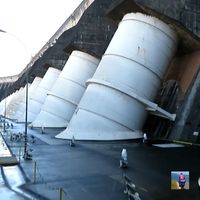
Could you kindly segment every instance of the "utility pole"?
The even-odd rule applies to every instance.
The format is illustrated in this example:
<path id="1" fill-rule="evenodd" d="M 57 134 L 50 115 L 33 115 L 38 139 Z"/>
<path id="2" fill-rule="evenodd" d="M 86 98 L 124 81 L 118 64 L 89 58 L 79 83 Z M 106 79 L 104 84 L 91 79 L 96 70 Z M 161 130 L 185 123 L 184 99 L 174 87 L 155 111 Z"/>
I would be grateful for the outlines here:
<path id="1" fill-rule="evenodd" d="M 27 129 L 28 121 L 27 123 L 28 117 L 28 65 L 26 68 L 26 75 L 25 73 L 26 77 L 26 92 L 25 99 L 26 97 L 25 102 L 26 102 L 25 117 L 25 125 L 24 140 L 24 157 L 26 160 L 27 156 L 27 146 L 28 140 Z"/>
<path id="2" fill-rule="evenodd" d="M 6 98 L 7 94 L 5 95 L 5 102 L 4 102 L 4 122 L 3 122 L 3 132 L 5 133 L 6 132 L 6 124 L 5 124 L 5 121 L 6 121 L 6 99 L 7 97 Z M 6 92 L 7 93 L 7 92 Z"/>
<path id="3" fill-rule="evenodd" d="M 26 91 L 25 100 L 26 104 L 25 117 L 25 123 L 24 138 L 24 159 L 27 159 L 27 152 L 28 154 L 27 149 L 28 138 L 27 133 L 27 128 L 28 112 L 28 69 L 29 69 L 27 64 L 26 69 L 25 77 L 26 83 Z M 28 52 L 26 47 L 24 43 L 15 35 L 11 33 L 5 31 L 1 29 L 0 28 L 0 32 L 7 34 L 8 34 L 14 37 L 21 43 L 25 50 L 25 51 L 27 55 L 27 51 Z M 5 130 L 5 116 L 4 117 L 4 132 Z M 5 113 L 3 114 L 5 115 Z"/>
<path id="4" fill-rule="evenodd" d="M 4 134 L 6 129 L 5 126 L 6 112 L 6 94 L 5 97 L 5 101 L 4 106 L 5 110 L 4 111 L 4 115 L 3 128 L 3 130 Z M 7 32 L 5 31 L 1 29 L 0 28 L 0 32 L 5 33 Z"/>

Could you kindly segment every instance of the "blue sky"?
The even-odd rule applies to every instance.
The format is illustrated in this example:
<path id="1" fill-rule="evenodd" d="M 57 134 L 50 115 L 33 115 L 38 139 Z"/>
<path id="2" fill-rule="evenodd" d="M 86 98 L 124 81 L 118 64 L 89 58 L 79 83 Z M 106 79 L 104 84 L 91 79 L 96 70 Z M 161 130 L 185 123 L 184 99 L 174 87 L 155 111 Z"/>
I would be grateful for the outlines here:
<path id="1" fill-rule="evenodd" d="M 4 30 L 8 32 L 8 34 L 0 33 L 0 76 L 14 75 L 20 73 L 26 65 L 32 56 L 34 56 L 41 48 L 59 28 L 67 18 L 75 9 L 81 2 L 83 0 L 0 0 L 0 29 Z"/>

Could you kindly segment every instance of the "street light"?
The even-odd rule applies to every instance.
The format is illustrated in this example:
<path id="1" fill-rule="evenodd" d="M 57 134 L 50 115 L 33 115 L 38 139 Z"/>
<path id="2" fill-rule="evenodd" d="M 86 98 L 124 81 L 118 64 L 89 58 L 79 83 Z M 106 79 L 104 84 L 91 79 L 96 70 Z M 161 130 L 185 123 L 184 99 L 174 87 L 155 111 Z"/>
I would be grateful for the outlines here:
<path id="1" fill-rule="evenodd" d="M 3 131 L 5 135 L 6 128 L 5 128 L 5 119 L 6 119 L 6 97 L 5 97 L 5 102 L 4 102 L 4 121 L 3 121 Z M 4 30 L 0 29 L 0 32 L 2 32 L 2 33 L 6 33 Z M 6 96 L 6 95 L 5 96 Z"/>
<path id="2" fill-rule="evenodd" d="M 24 159 L 27 159 L 28 157 L 27 144 L 28 140 L 27 133 L 27 127 L 28 111 L 28 64 L 26 67 L 26 80 L 25 78 L 26 82 L 26 87 L 25 102 L 26 104 L 25 109 L 26 107 L 25 112 L 25 124 L 24 139 Z M 11 33 L 5 31 L 1 29 L 0 28 L 0 32 L 8 34 L 14 37 L 21 43 L 25 50 L 25 51 L 27 55 L 27 51 L 28 52 L 26 47 L 22 41 L 16 36 Z M 4 127 L 5 129 L 5 124 Z"/>
<path id="3" fill-rule="evenodd" d="M 27 144 L 28 140 L 27 135 L 27 127 L 28 111 L 28 67 L 26 67 L 26 95 L 25 99 L 26 97 L 25 102 L 26 102 L 25 117 L 25 128 L 24 139 L 25 137 L 24 146 L 24 159 L 27 159 L 28 157 Z"/>
<path id="4" fill-rule="evenodd" d="M 5 123 L 6 117 L 6 99 L 5 97 L 4 108 L 4 116 L 3 129 L 4 135 L 6 132 L 6 127 Z M 4 95 L 7 96 L 7 95 L 8 94 Z"/>

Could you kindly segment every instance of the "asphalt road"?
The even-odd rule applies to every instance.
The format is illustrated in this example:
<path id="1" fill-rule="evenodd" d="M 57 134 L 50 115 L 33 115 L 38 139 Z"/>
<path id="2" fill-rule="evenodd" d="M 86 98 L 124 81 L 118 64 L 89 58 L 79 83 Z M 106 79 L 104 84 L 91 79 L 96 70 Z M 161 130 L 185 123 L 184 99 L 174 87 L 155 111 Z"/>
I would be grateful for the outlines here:
<path id="1" fill-rule="evenodd" d="M 75 141 L 75 147 L 69 147 L 69 141 L 54 139 L 56 131 L 47 132 L 43 134 L 36 130 L 28 130 L 28 135 L 33 134 L 37 138 L 35 143 L 30 143 L 29 147 L 32 148 L 33 161 L 25 161 L 21 158 L 21 165 L 29 181 L 20 188 L 38 195 L 38 199 L 59 199 L 59 188 L 63 188 L 63 199 L 76 200 L 123 200 L 128 199 L 123 192 L 125 188 L 123 177 L 123 173 L 127 174 L 135 184 L 138 192 L 144 200 L 169 200 L 174 199 L 188 200 L 190 199 L 195 200 L 200 199 L 200 192 L 197 185 L 197 181 L 200 174 L 200 149 L 196 147 L 185 147 L 163 148 L 133 142 L 83 142 Z M 190 189 L 182 191 L 178 190 L 171 190 L 171 171 L 190 171 Z M 128 153 L 128 168 L 123 170 L 119 166 L 120 155 L 123 148 L 126 148 Z M 24 144 L 19 142 L 12 143 L 8 141 L 12 147 L 12 150 L 17 154 L 19 151 L 19 146 Z M 35 185 L 33 182 L 34 160 L 37 164 L 37 174 Z"/>

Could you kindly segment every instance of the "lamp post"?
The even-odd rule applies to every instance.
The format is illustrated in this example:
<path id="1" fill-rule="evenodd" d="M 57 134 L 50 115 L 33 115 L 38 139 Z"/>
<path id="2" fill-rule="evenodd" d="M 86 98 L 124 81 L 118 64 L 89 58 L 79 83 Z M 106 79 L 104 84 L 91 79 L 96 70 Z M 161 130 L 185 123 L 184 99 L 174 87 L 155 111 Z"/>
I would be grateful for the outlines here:
<path id="1" fill-rule="evenodd" d="M 3 121 L 3 131 L 5 133 L 5 118 L 6 118 L 6 99 L 5 99 L 5 102 L 4 102 L 4 121 Z M 4 30 L 0 29 L 0 32 L 2 32 L 2 33 L 7 33 Z M 6 97 L 5 97 L 6 98 Z"/>
<path id="2" fill-rule="evenodd" d="M 4 135 L 6 131 L 5 119 L 6 121 L 6 99 L 5 97 L 4 108 L 4 116 L 3 129 Z M 4 96 L 7 96 L 7 94 L 6 93 L 8 92 L 5 93 L 6 95 Z"/>
<path id="3" fill-rule="evenodd" d="M 25 102 L 26 102 L 25 113 L 25 125 L 24 140 L 24 159 L 27 159 L 27 152 L 28 154 L 27 147 L 28 138 L 27 131 L 27 127 L 28 111 L 28 67 L 26 67 L 26 92 L 25 99 L 26 97 Z"/>
<path id="4" fill-rule="evenodd" d="M 27 132 L 27 128 L 28 112 L 28 64 L 26 67 L 25 79 L 26 81 L 26 86 L 25 101 L 25 123 L 24 138 L 24 156 L 23 154 L 24 159 L 27 159 L 28 158 L 27 153 L 28 153 L 27 149 L 28 137 Z M 0 29 L 0 32 L 8 34 L 14 37 L 21 43 L 24 48 L 27 55 L 28 55 L 27 52 L 28 52 L 26 47 L 24 43 L 16 36 L 11 33 L 8 32 L 4 30 Z M 4 129 L 5 127 L 5 126 L 4 124 Z M 3 122 L 5 123 L 5 121 Z"/>

